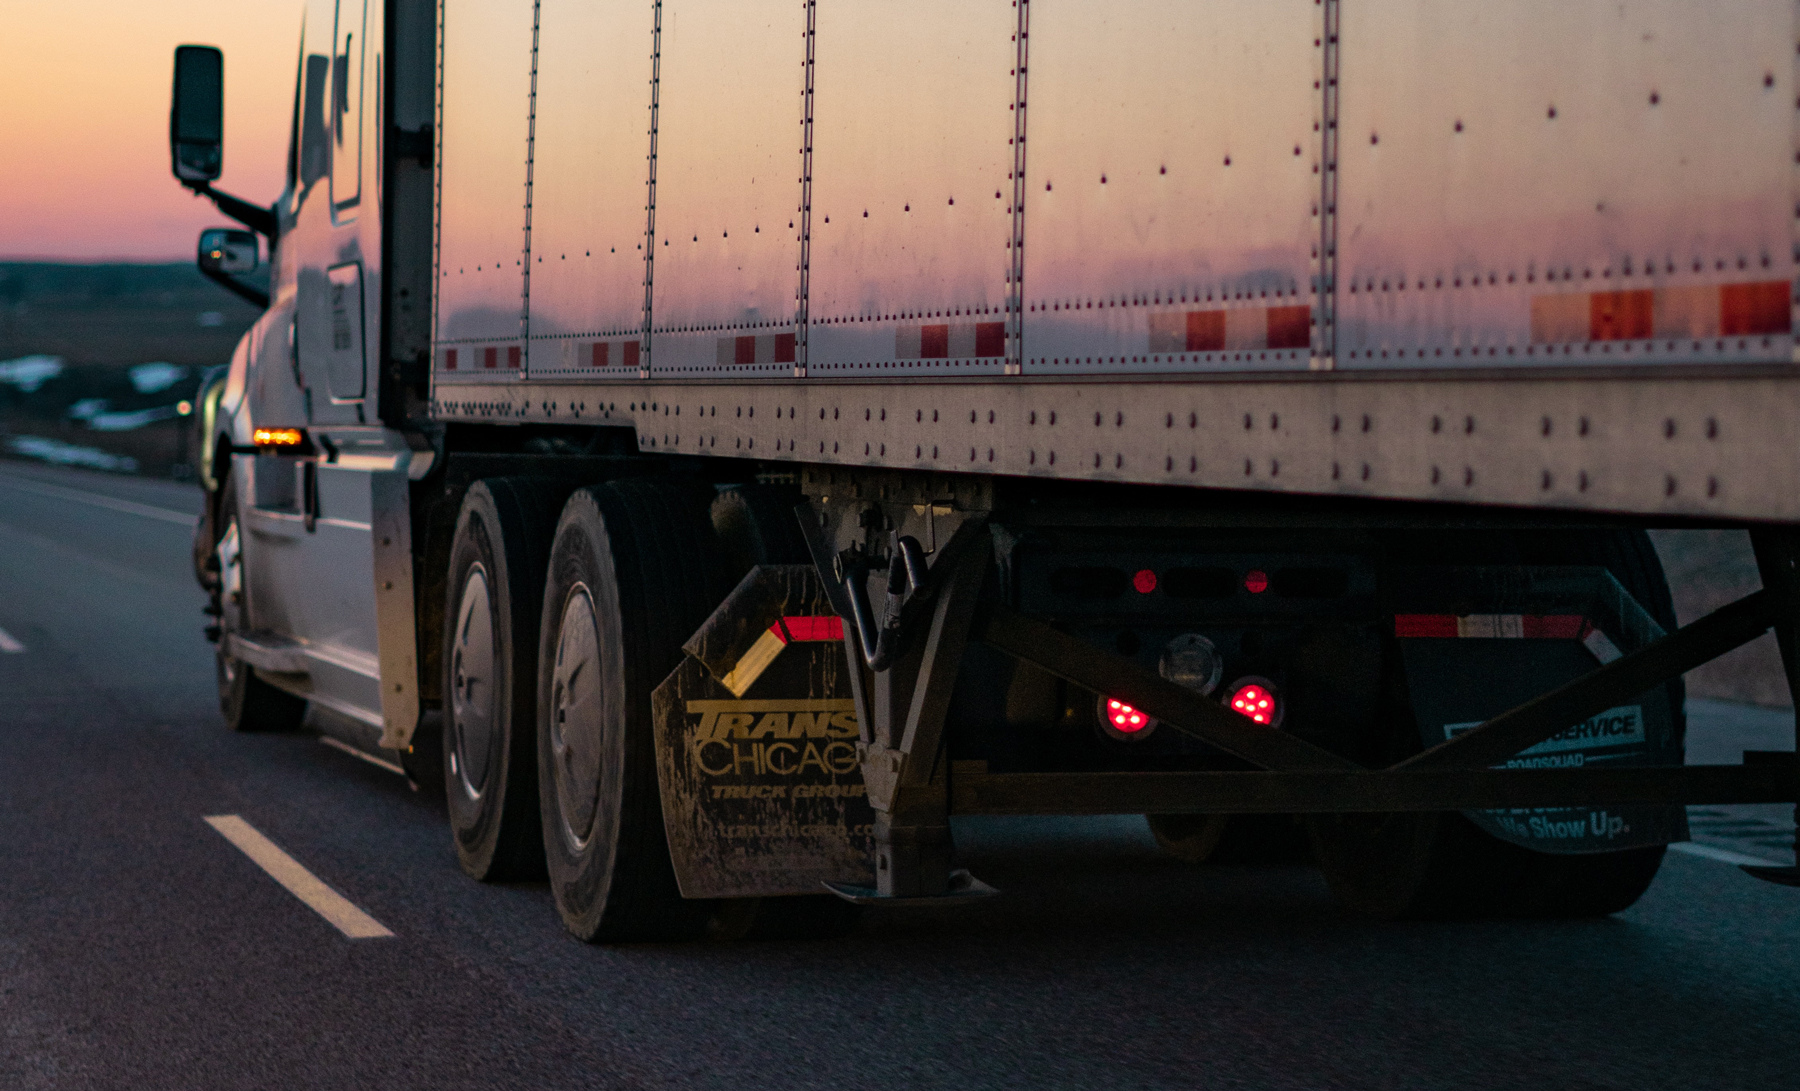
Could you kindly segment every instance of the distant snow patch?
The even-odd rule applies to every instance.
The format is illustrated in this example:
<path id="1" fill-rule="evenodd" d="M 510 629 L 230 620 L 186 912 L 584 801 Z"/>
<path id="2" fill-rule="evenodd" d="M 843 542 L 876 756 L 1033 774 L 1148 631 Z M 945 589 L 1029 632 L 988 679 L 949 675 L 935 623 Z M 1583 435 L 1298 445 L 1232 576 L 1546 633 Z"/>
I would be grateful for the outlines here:
<path id="1" fill-rule="evenodd" d="M 185 377 L 187 373 L 187 368 L 164 362 L 152 362 L 137 365 L 129 369 L 128 376 L 135 390 L 140 394 L 151 394 L 166 390 Z"/>
<path id="2" fill-rule="evenodd" d="M 62 374 L 64 367 L 62 358 L 48 355 L 31 355 L 11 360 L 0 362 L 0 384 L 12 385 L 24 393 L 33 393 L 40 389 L 45 382 Z"/>

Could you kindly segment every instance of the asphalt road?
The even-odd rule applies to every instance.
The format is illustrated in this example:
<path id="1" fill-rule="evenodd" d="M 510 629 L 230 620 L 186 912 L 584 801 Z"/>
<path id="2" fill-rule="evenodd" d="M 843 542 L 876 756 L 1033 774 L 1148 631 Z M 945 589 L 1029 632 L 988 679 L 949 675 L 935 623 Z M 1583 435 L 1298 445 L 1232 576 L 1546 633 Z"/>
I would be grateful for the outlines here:
<path id="1" fill-rule="evenodd" d="M 1005 894 L 967 909 L 871 911 L 851 937 L 827 941 L 590 948 L 564 934 L 543 885 L 480 887 L 458 871 L 439 809 L 389 774 L 303 735 L 231 736 L 219 725 L 199 593 L 187 569 L 188 530 L 172 512 L 195 511 L 197 495 L 180 486 L 0 462 L 0 626 L 22 650 L 0 652 L 0 1088 L 790 1088 L 1793 1088 L 1800 1069 L 1800 891 L 1755 882 L 1721 859 L 1674 853 L 1640 905 L 1604 921 L 1374 924 L 1345 915 L 1310 868 L 1192 868 L 1160 858 L 1139 821 L 964 820 L 957 829 L 965 864 Z M 393 935 L 351 940 L 272 879 L 203 819 L 237 814 Z M 1697 817 L 1700 842 L 1722 852 L 1783 859 L 1779 809 L 1723 809 Z M 1773 744 L 1792 723 L 1783 714 L 1697 706 L 1696 752 Z"/>

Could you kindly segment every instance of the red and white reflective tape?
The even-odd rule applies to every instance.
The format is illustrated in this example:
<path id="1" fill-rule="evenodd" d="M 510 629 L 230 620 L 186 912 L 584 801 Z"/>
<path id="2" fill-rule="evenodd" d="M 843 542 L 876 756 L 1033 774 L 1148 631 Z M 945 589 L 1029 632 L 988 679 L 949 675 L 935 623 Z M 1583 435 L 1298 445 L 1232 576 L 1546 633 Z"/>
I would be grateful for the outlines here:
<path id="1" fill-rule="evenodd" d="M 796 338 L 793 332 L 717 338 L 716 360 L 717 366 L 794 363 L 796 358 Z"/>
<path id="2" fill-rule="evenodd" d="M 1579 640 L 1604 664 L 1623 655 L 1612 640 L 1582 615 L 1473 614 L 1469 615 L 1401 614 L 1394 617 L 1395 637 L 1403 639 L 1429 638 L 1518 639 L 1548 639 Z"/>
<path id="3" fill-rule="evenodd" d="M 895 337 L 895 357 L 902 360 L 932 360 L 996 358 L 1005 356 L 1005 324 L 1001 322 L 981 322 L 977 323 L 952 323 L 897 327 Z"/>
<path id="4" fill-rule="evenodd" d="M 771 664 L 789 643 L 839 641 L 843 638 L 842 620 L 835 616 L 794 616 L 777 619 L 740 658 L 733 668 L 719 681 L 736 696 L 741 697 Z"/>
<path id="5" fill-rule="evenodd" d="M 640 359 L 640 339 L 635 338 L 596 342 L 591 347 L 589 362 L 591 366 L 597 368 L 615 367 L 638 368 Z"/>
<path id="6" fill-rule="evenodd" d="M 1792 332 L 1791 285 L 1786 280 L 1600 292 L 1535 295 L 1531 301 L 1531 339 L 1534 344 L 1658 339 L 1697 339 L 1785 334 Z"/>
<path id="7" fill-rule="evenodd" d="M 485 346 L 469 349 L 469 360 L 483 370 L 497 370 L 504 359 L 507 369 L 520 370 L 522 357 L 522 347 L 516 344 L 504 346 Z M 448 371 L 458 370 L 464 360 L 458 348 L 445 348 L 440 355 L 441 369 Z"/>
<path id="8" fill-rule="evenodd" d="M 1272 307 L 1153 312 L 1149 316 L 1149 353 L 1170 354 L 1258 349 L 1308 349 L 1311 343 L 1311 309 L 1304 304 Z"/>

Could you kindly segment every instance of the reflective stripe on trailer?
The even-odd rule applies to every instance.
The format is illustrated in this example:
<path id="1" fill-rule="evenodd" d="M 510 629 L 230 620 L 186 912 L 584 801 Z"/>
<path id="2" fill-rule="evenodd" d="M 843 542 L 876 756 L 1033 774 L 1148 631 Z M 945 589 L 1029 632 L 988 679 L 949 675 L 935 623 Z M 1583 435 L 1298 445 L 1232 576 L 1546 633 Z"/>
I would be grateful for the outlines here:
<path id="1" fill-rule="evenodd" d="M 592 345 L 589 357 L 590 366 L 597 368 L 615 367 L 638 368 L 640 358 L 640 338 L 633 337 L 628 339 L 596 342 Z"/>
<path id="2" fill-rule="evenodd" d="M 717 366 L 792 363 L 796 360 L 796 335 L 792 332 L 773 334 L 735 336 L 717 338 Z"/>
<path id="3" fill-rule="evenodd" d="M 1618 659 L 1622 654 L 1612 640 L 1582 615 L 1473 614 L 1469 615 L 1401 614 L 1393 618 L 1396 638 L 1556 639 L 1579 640 L 1604 664 Z"/>
<path id="4" fill-rule="evenodd" d="M 1784 280 L 1748 283 L 1540 295 L 1531 299 L 1531 340 L 1535 344 L 1659 339 L 1697 339 L 1784 334 L 1791 332 L 1790 283 Z"/>
<path id="5" fill-rule="evenodd" d="M 516 371 L 521 368 L 522 348 L 519 344 L 500 346 L 479 346 L 469 349 L 468 356 L 464 357 L 458 348 L 446 348 L 441 351 L 439 358 L 441 370 L 457 371 L 461 365 L 471 363 L 482 370 L 498 370 L 503 360 L 506 368 Z"/>
<path id="6" fill-rule="evenodd" d="M 1005 356 L 1005 326 L 1003 322 L 979 322 L 900 326 L 895 331 L 895 357 L 900 360 L 995 358 Z"/>
<path id="7" fill-rule="evenodd" d="M 1150 313 L 1148 351 L 1154 354 L 1262 349 L 1305 349 L 1310 347 L 1311 311 L 1307 305 L 1197 310 Z"/>

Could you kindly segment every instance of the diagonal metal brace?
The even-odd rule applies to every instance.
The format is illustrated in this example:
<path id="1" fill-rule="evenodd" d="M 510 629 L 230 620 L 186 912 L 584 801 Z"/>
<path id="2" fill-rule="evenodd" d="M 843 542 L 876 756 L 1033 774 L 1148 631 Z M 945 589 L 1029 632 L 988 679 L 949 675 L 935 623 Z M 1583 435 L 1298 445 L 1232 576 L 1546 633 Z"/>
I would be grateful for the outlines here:
<path id="1" fill-rule="evenodd" d="M 1485 768 L 1503 761 L 1565 729 L 1761 636 L 1777 619 L 1777 601 L 1767 590 L 1756 592 L 1573 681 L 1506 712 L 1453 739 L 1430 748 L 1392 767 L 1397 770 L 1411 768 Z"/>
<path id="2" fill-rule="evenodd" d="M 1169 681 L 1129 661 L 1002 606 L 992 606 L 978 622 L 972 636 L 1008 654 L 1095 693 L 1122 699 L 1171 727 L 1267 769 L 1276 771 L 1359 770 L 1358 764 L 1287 733 L 1262 726 L 1204 696 Z"/>

